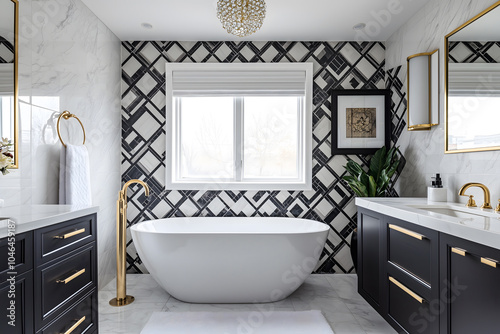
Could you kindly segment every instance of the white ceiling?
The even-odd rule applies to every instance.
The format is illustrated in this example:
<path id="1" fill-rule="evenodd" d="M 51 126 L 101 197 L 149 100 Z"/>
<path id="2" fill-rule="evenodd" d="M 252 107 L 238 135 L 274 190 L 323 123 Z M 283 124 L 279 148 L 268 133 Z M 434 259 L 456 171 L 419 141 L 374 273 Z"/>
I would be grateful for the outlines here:
<path id="1" fill-rule="evenodd" d="M 267 15 L 261 30 L 248 37 L 241 38 L 228 34 L 222 27 L 216 16 L 217 0 L 82 0 L 122 41 L 146 40 L 183 41 L 238 41 L 242 40 L 263 41 L 348 41 L 357 40 L 358 34 L 351 28 L 356 24 L 362 22 L 368 24 L 368 34 L 362 40 L 385 41 L 402 25 L 430 0 L 267 0 Z M 152 24 L 154 29 L 148 30 L 140 26 L 146 22 Z M 383 11 L 389 13 L 392 9 L 391 17 L 375 15 Z"/>

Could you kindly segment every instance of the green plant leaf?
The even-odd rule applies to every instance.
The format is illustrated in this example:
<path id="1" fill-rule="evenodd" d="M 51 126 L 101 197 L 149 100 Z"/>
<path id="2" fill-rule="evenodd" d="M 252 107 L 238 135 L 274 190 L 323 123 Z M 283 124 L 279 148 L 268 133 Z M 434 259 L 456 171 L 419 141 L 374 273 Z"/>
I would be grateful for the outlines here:
<path id="1" fill-rule="evenodd" d="M 378 150 L 377 150 L 373 157 L 371 158 L 370 163 L 370 173 L 368 173 L 376 179 L 377 181 L 379 177 L 386 161 L 386 150 L 385 146 Z"/>
<path id="2" fill-rule="evenodd" d="M 369 175 L 365 172 L 363 171 L 358 178 L 358 179 L 361 183 L 367 187 L 368 187 L 369 183 Z"/>
<path id="3" fill-rule="evenodd" d="M 344 167 L 350 175 L 343 176 L 343 178 L 356 195 L 360 197 L 367 197 L 384 196 L 393 176 L 399 167 L 400 161 L 398 156 L 399 148 L 395 146 L 387 151 L 387 147 L 383 147 L 377 151 L 371 159 L 368 171 L 367 173 L 361 165 L 350 159 Z"/>
<path id="4" fill-rule="evenodd" d="M 368 196 L 371 197 L 376 197 L 377 189 L 377 185 L 375 179 L 371 174 L 369 177 L 369 181 Z"/>
<path id="5" fill-rule="evenodd" d="M 396 149 L 396 147 L 392 147 L 387 153 L 387 155 L 385 160 L 384 167 L 382 168 L 386 169 L 390 167 L 395 157 Z"/>
<path id="6" fill-rule="evenodd" d="M 377 183 L 378 188 L 382 188 L 384 185 L 389 183 L 390 179 L 387 175 L 387 171 L 385 168 L 382 172 L 380 177 Z"/>
<path id="7" fill-rule="evenodd" d="M 350 181 L 349 185 L 358 197 L 368 197 L 367 191 L 365 186 L 359 183 L 351 183 Z"/>
<path id="8" fill-rule="evenodd" d="M 357 178 L 358 178 L 360 174 L 364 172 L 364 171 L 360 165 L 352 160 L 349 160 L 344 168 L 353 176 Z"/>
<path id="9" fill-rule="evenodd" d="M 392 178 L 392 177 L 397 170 L 399 166 L 400 160 L 396 160 L 398 161 L 395 161 L 393 166 L 391 167 L 387 173 L 387 175 L 389 179 Z"/>
<path id="10" fill-rule="evenodd" d="M 352 176 L 344 176 L 343 178 L 348 184 L 358 197 L 367 197 L 368 195 L 366 186 L 363 184 L 356 178 Z"/>
<path id="11" fill-rule="evenodd" d="M 380 179 L 380 182 L 376 185 L 378 186 L 377 191 L 377 196 L 379 196 L 381 197 L 385 195 L 385 192 L 390 181 L 390 179 L 387 175 L 386 169 L 385 168 L 382 172 Z"/>
<path id="12" fill-rule="evenodd" d="M 355 182 L 359 182 L 359 181 L 356 177 L 348 175 L 345 176 L 341 179 L 343 179 L 349 183 L 352 182 L 357 183 Z"/>
<path id="13" fill-rule="evenodd" d="M 357 188 L 359 192 L 359 196 L 362 197 L 368 197 L 368 190 L 366 186 L 360 183 L 358 183 L 357 186 L 358 186 Z"/>

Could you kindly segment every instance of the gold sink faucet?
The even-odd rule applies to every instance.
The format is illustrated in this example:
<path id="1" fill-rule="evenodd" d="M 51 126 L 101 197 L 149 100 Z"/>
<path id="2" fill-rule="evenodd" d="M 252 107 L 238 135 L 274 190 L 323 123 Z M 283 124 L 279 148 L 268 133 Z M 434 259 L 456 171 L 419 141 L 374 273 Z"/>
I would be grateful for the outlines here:
<path id="1" fill-rule="evenodd" d="M 137 179 L 127 181 L 120 192 L 119 190 L 117 205 L 117 280 L 117 297 L 110 300 L 109 304 L 112 306 L 123 306 L 131 303 L 136 299 L 132 296 L 126 295 L 126 229 L 127 217 L 126 213 L 127 209 L 127 190 L 130 185 L 138 183 L 144 187 L 146 196 L 149 196 L 149 188 L 146 183 Z"/>
<path id="2" fill-rule="evenodd" d="M 488 188 L 483 184 L 474 182 L 470 182 L 472 183 L 467 183 L 463 185 L 459 191 L 459 195 L 462 196 L 469 196 L 469 200 L 467 204 L 465 205 L 468 207 L 475 207 L 476 205 L 472 195 L 466 195 L 465 192 L 468 188 L 473 187 L 478 187 L 482 189 L 484 194 L 484 202 L 482 206 L 481 205 L 481 209 L 492 209 L 492 207 L 490 203 L 490 192 Z"/>

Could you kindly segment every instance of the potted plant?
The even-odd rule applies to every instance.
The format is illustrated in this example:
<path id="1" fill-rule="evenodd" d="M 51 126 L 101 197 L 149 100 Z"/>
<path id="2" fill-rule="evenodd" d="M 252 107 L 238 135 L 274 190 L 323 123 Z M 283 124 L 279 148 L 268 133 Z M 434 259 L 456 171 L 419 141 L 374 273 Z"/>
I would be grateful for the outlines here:
<path id="1" fill-rule="evenodd" d="M 343 176 L 343 178 L 358 197 L 385 197 L 387 189 L 391 181 L 392 177 L 398 169 L 400 163 L 400 159 L 397 153 L 399 148 L 394 147 L 388 150 L 384 146 L 375 153 L 371 159 L 367 170 L 353 160 L 349 159 L 347 163 L 344 167 L 350 175 Z M 351 245 L 351 255 L 356 271 L 357 269 L 357 228 L 352 234 Z"/>

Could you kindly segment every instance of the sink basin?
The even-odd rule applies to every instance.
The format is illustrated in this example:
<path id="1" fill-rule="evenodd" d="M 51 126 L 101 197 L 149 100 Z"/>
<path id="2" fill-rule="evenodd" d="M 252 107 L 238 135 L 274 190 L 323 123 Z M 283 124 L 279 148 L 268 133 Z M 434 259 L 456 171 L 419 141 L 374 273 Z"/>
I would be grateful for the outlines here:
<path id="1" fill-rule="evenodd" d="M 480 217 L 484 217 L 485 216 L 478 213 L 472 213 L 466 212 L 459 210 L 446 207 L 422 207 L 419 209 L 422 209 L 436 213 L 458 218 L 470 218 L 472 219 Z"/>
<path id="2" fill-rule="evenodd" d="M 430 216 L 438 218 L 451 218 L 461 224 L 472 227 L 490 231 L 500 232 L 500 214 L 495 213 L 493 210 L 482 210 L 478 208 L 469 208 L 459 205 L 448 204 L 438 205 L 430 205 L 407 205 L 410 207 L 424 211 Z"/>

